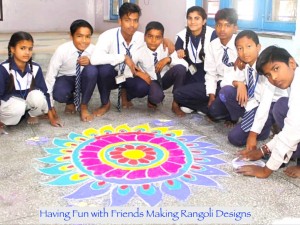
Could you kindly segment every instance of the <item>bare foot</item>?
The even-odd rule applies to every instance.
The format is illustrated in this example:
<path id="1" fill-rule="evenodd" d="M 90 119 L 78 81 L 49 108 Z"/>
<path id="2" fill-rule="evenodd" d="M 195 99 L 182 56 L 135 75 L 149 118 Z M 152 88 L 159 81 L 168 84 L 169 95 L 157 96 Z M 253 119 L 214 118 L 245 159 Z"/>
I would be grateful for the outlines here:
<path id="1" fill-rule="evenodd" d="M 156 110 L 157 109 L 157 105 L 156 104 L 152 104 L 152 103 L 148 101 L 147 106 L 149 108 L 153 110 Z"/>
<path id="2" fill-rule="evenodd" d="M 102 116 L 108 111 L 109 111 L 111 103 L 110 105 L 110 102 L 109 102 L 105 105 L 103 105 L 97 109 L 93 112 L 94 116 L 98 117 Z"/>
<path id="3" fill-rule="evenodd" d="M 33 117 L 29 116 L 28 120 L 27 118 L 27 123 L 31 125 L 38 124 L 39 120 L 39 118 L 37 117 Z"/>
<path id="4" fill-rule="evenodd" d="M 226 120 L 224 123 L 225 127 L 230 128 L 234 127 L 237 122 L 237 121 Z"/>
<path id="5" fill-rule="evenodd" d="M 80 113 L 81 115 L 81 120 L 84 122 L 90 122 L 92 121 L 94 117 L 93 115 L 89 113 L 88 108 L 88 106 L 83 104 L 82 103 L 80 107 L 81 111 Z"/>
<path id="6" fill-rule="evenodd" d="M 5 129 L 5 123 L 4 125 L 1 121 L 0 123 L 0 135 L 3 134 L 9 134 L 5 131 L 4 127 Z"/>
<path id="7" fill-rule="evenodd" d="M 76 113 L 76 109 L 74 104 L 66 104 L 65 109 L 64 113 L 65 112 L 67 114 L 75 114 Z"/>
<path id="8" fill-rule="evenodd" d="M 37 117 L 39 117 L 39 119 L 49 119 L 48 114 L 44 114 Z"/>
<path id="9" fill-rule="evenodd" d="M 178 104 L 178 103 L 173 100 L 172 105 L 172 111 L 177 115 L 175 116 L 182 117 L 186 115 L 180 108 Z"/>
<path id="10" fill-rule="evenodd" d="M 122 107 L 123 108 L 125 109 L 133 107 L 133 103 L 130 101 L 128 101 L 127 96 L 126 88 L 125 90 L 124 87 L 121 91 L 121 95 Z"/>
<path id="11" fill-rule="evenodd" d="M 292 166 L 288 167 L 288 168 L 284 170 L 284 173 L 288 176 L 294 178 L 300 178 L 300 166 Z"/>

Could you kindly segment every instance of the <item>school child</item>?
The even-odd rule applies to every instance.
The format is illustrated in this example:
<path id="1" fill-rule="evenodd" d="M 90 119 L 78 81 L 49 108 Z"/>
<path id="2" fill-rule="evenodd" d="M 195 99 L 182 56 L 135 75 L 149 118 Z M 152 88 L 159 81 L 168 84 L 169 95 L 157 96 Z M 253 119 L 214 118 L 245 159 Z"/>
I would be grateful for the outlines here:
<path id="1" fill-rule="evenodd" d="M 165 96 L 163 91 L 169 88 L 174 84 L 172 93 L 178 88 L 182 86 L 184 82 L 186 73 L 188 66 L 185 60 L 179 59 L 176 52 L 171 55 L 169 55 L 168 51 L 163 49 L 164 26 L 160 22 L 152 21 L 147 24 L 145 30 L 145 39 L 146 45 L 145 45 L 137 51 L 133 57 L 133 61 L 137 66 L 137 70 L 135 75 L 146 81 L 150 86 L 148 97 L 148 108 L 156 108 L 158 104 L 162 102 Z M 177 103 L 173 101 L 172 104 L 172 111 L 176 113 L 177 111 L 181 111 Z"/>
<path id="2" fill-rule="evenodd" d="M 90 58 L 95 46 L 91 42 L 91 37 L 93 33 L 93 28 L 87 21 L 80 19 L 72 22 L 70 29 L 70 35 L 71 41 L 61 44 L 56 50 L 51 58 L 46 76 L 46 80 L 48 91 L 50 94 L 52 107 L 54 107 L 54 100 L 60 103 L 66 103 L 65 109 L 65 113 L 69 114 L 69 113 L 73 114 L 77 111 L 80 111 L 81 121 L 88 122 L 93 121 L 93 115 L 88 110 L 88 104 L 91 98 L 96 85 L 98 72 L 96 67 L 90 64 Z"/>
<path id="3" fill-rule="evenodd" d="M 243 166 L 238 169 L 237 172 L 247 176 L 254 176 L 260 178 L 266 178 L 270 176 L 272 172 L 279 169 L 282 163 L 288 163 L 291 157 L 300 158 L 300 121 L 299 117 L 300 111 L 300 100 L 299 96 L 300 76 L 300 71 L 295 60 L 285 49 L 275 46 L 270 46 L 262 51 L 257 60 L 256 69 L 259 74 L 263 74 L 271 84 L 279 88 L 288 90 L 289 97 L 283 97 L 278 100 L 273 107 L 273 114 L 275 121 L 282 130 L 270 141 L 259 148 L 252 150 L 244 150 L 239 153 L 241 157 L 250 160 L 257 160 L 265 156 L 270 155 L 265 167 L 253 166 Z M 285 174 L 291 177 L 300 177 L 300 165 L 289 167 L 284 170 Z"/>
<path id="4" fill-rule="evenodd" d="M 124 2 L 119 9 L 119 18 L 118 22 L 120 26 L 106 31 L 101 34 L 98 39 L 95 50 L 91 58 L 91 63 L 98 66 L 98 79 L 97 83 L 101 98 L 101 105 L 94 113 L 95 116 L 103 116 L 110 108 L 110 96 L 111 90 L 122 87 L 121 91 L 119 90 L 118 94 L 121 94 L 123 108 L 128 108 L 132 106 L 131 100 L 135 98 L 142 98 L 149 94 L 149 85 L 144 80 L 137 76 L 134 76 L 135 72 L 135 65 L 132 58 L 136 51 L 144 45 L 144 33 L 137 31 L 141 14 L 141 9 L 137 4 Z M 164 42 L 170 50 L 172 44 L 164 39 Z M 117 107 L 119 111 L 121 107 L 119 100 Z"/>
<path id="5" fill-rule="evenodd" d="M 186 17 L 187 21 L 187 27 L 176 35 L 176 39 L 175 48 L 179 58 L 185 59 L 189 66 L 189 69 L 186 74 L 185 85 L 175 90 L 174 91 L 174 100 L 180 105 L 182 110 L 176 116 L 183 116 L 187 113 L 193 112 L 194 110 L 207 112 L 207 108 L 208 98 L 205 92 L 205 80 L 204 78 L 205 74 L 204 67 L 205 53 L 209 43 L 217 37 L 214 29 L 206 25 L 207 15 L 204 9 L 198 6 L 192 6 L 187 11 Z"/>
<path id="6" fill-rule="evenodd" d="M 245 69 L 241 72 L 239 77 L 233 81 L 233 86 L 226 86 L 221 89 L 219 93 L 221 101 L 223 102 L 231 116 L 237 118 L 237 114 L 242 116 L 241 123 L 235 125 L 232 130 L 228 132 L 228 139 L 230 143 L 236 146 L 242 146 L 247 143 L 246 148 L 251 149 L 256 148 L 257 140 L 264 140 L 268 138 L 274 121 L 272 113 L 273 105 L 280 97 L 287 96 L 287 91 L 277 88 L 268 82 L 265 77 L 258 74 L 255 67 L 257 58 L 261 49 L 258 36 L 254 31 L 248 30 L 239 32 L 235 39 L 235 44 L 238 54 L 239 59 L 245 63 Z"/>
<path id="7" fill-rule="evenodd" d="M 204 70 L 206 71 L 205 80 L 206 90 L 206 94 L 208 97 L 208 116 L 213 120 L 219 120 L 224 119 L 230 123 L 235 121 L 237 119 L 230 117 L 229 113 L 219 96 L 219 92 L 222 86 L 231 85 L 236 72 L 234 69 L 234 63 L 237 58 L 237 54 L 234 42 L 236 36 L 238 16 L 235 9 L 229 8 L 225 8 L 218 11 L 215 16 L 215 29 L 218 37 L 209 44 L 206 54 L 206 58 L 204 64 Z"/>
<path id="8" fill-rule="evenodd" d="M 56 118 L 51 109 L 49 94 L 47 92 L 47 88 L 41 68 L 38 64 L 32 61 L 33 47 L 34 41 L 31 35 L 26 32 L 20 31 L 13 34 L 12 35 L 8 44 L 8 59 L 0 64 L 0 133 L 4 133 L 4 125 L 17 125 L 28 110 L 29 116 L 26 123 L 31 124 L 37 124 L 39 119 L 38 117 L 48 113 L 51 125 L 56 126 L 60 124 L 58 118 Z"/>

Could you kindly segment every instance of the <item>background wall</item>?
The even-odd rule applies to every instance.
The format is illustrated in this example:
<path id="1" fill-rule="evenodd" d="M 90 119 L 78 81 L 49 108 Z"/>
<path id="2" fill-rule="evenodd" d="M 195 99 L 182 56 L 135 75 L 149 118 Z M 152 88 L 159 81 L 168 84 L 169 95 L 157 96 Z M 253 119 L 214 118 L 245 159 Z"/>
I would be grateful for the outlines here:
<path id="1" fill-rule="evenodd" d="M 25 30 L 29 32 L 68 32 L 71 22 L 80 18 L 89 21 L 94 28 L 96 32 L 102 32 L 108 29 L 118 26 L 117 22 L 108 21 L 108 8 L 109 0 L 2 0 L 3 4 L 3 14 L 4 20 L 0 22 L 0 33 L 9 33 L 21 30 Z M 142 9 L 142 17 L 141 17 L 139 30 L 143 32 L 147 23 L 153 20 L 160 21 L 165 27 L 165 36 L 173 40 L 177 32 L 184 28 L 185 22 L 186 2 L 183 0 L 176 0 L 176 7 L 174 7 L 174 0 L 139 0 L 139 4 Z"/>
<path id="2" fill-rule="evenodd" d="M 81 18 L 89 21 L 98 33 L 114 27 L 118 26 L 117 22 L 107 21 L 108 15 L 109 0 L 2 0 L 3 6 L 3 16 L 4 20 L 0 22 L 0 34 L 11 33 L 20 30 L 24 30 L 30 32 L 69 32 L 69 27 L 72 21 Z M 145 27 L 148 22 L 154 20 L 162 22 L 165 28 L 165 36 L 174 41 L 176 33 L 185 27 L 186 21 L 185 16 L 186 12 L 186 8 L 194 4 L 195 0 L 138 0 L 139 4 L 142 9 L 142 16 L 140 19 L 140 25 L 139 30 L 143 32 Z M 286 48 L 294 55 L 300 56 L 300 16 L 297 19 L 296 34 L 292 40 L 261 38 L 261 42 L 265 46 L 272 44 L 277 44 Z M 297 13 L 300 15 L 300 4 L 298 4 Z"/>
<path id="3" fill-rule="evenodd" d="M 25 30 L 29 32 L 35 32 L 68 31 L 71 23 L 73 21 L 80 18 L 87 20 L 93 25 L 95 24 L 95 0 L 2 0 L 3 8 L 3 21 L 0 21 L 0 32 L 14 32 L 20 30 Z"/>
<path id="4" fill-rule="evenodd" d="M 186 9 L 186 0 L 140 0 L 138 3 L 142 10 L 142 15 L 140 19 L 140 23 L 139 30 L 143 32 L 147 23 L 154 20 L 160 22 L 164 25 L 165 29 L 165 36 L 173 40 L 178 32 L 183 29 L 186 23 L 185 17 Z M 109 1 L 107 0 L 96 0 L 95 5 L 96 10 L 95 17 L 95 24 L 96 30 L 101 32 L 106 30 L 110 28 L 118 26 L 117 22 L 112 22 L 104 19 L 108 18 L 107 12 Z M 177 2 L 175 7 L 174 2 Z"/>

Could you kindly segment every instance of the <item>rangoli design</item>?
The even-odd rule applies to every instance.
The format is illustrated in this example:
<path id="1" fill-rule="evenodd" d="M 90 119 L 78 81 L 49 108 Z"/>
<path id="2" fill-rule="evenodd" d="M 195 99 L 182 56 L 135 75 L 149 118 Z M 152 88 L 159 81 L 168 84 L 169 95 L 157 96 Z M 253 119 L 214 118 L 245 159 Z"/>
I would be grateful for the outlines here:
<path id="1" fill-rule="evenodd" d="M 173 130 L 168 127 L 150 127 L 149 123 L 131 127 L 125 124 L 119 126 L 106 125 L 98 129 L 90 128 L 79 134 L 72 132 L 68 135 L 68 139 L 54 138 L 53 143 L 56 147 L 43 149 L 50 155 L 38 160 L 44 163 L 53 165 L 46 168 L 40 168 L 39 172 L 56 177 L 45 184 L 50 185 L 61 186 L 76 185 L 78 189 L 64 198 L 80 200 L 110 194 L 110 206 L 120 206 L 126 204 L 134 197 L 139 196 L 147 205 L 154 206 L 161 202 L 164 194 L 170 195 L 181 201 L 186 200 L 191 194 L 189 185 L 199 185 L 213 187 L 220 187 L 214 179 L 215 176 L 224 176 L 229 175 L 222 170 L 212 167 L 226 162 L 214 156 L 224 153 L 220 150 L 216 149 L 214 145 L 200 140 L 202 137 L 195 135 L 184 135 L 182 130 Z"/>

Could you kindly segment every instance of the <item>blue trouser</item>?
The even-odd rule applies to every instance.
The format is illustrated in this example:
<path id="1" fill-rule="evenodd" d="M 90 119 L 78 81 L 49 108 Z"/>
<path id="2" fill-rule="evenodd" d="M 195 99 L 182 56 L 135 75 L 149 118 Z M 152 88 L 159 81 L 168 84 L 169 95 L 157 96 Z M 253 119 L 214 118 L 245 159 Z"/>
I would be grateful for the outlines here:
<path id="1" fill-rule="evenodd" d="M 220 112 L 219 110 L 219 114 L 229 115 L 231 120 L 234 121 L 238 121 L 239 118 L 243 115 L 245 111 L 244 107 L 241 107 L 236 99 L 237 94 L 237 90 L 235 87 L 231 86 L 225 86 L 223 87 L 222 87 L 219 93 L 219 98 L 223 105 L 219 106 Z M 222 106 L 224 105 L 225 107 Z"/>
<path id="2" fill-rule="evenodd" d="M 286 117 L 289 109 L 288 104 L 288 97 L 281 97 L 281 98 L 277 100 L 277 101 L 274 105 L 272 112 L 276 123 L 281 129 L 284 127 L 284 120 Z M 300 144 L 298 144 L 297 148 L 294 152 L 292 156 L 294 158 L 300 158 Z"/>
<path id="3" fill-rule="evenodd" d="M 98 70 L 98 75 L 97 84 L 101 99 L 101 101 L 102 105 L 106 105 L 109 101 L 110 95 L 111 90 L 116 89 L 118 86 L 115 81 L 115 77 L 119 74 L 118 73 L 114 68 L 113 66 L 109 64 L 104 64 L 106 65 L 99 65 L 97 66 Z M 149 85 L 142 79 L 138 77 L 133 77 L 135 78 L 127 78 L 125 82 L 121 85 L 126 89 L 127 93 L 127 97 L 129 101 L 133 99 L 134 98 L 140 98 L 144 97 L 148 95 L 149 89 Z"/>
<path id="4" fill-rule="evenodd" d="M 243 146 L 246 144 L 249 133 L 250 132 L 245 132 L 241 127 L 241 123 L 239 123 L 229 131 L 228 135 L 228 139 L 230 143 L 236 146 Z M 271 105 L 268 116 L 267 120 L 262 130 L 258 136 L 257 135 L 257 140 L 264 140 L 268 138 L 269 137 L 272 125 L 275 123 L 272 112 L 273 108 L 275 103 L 273 102 Z M 255 114 L 256 112 L 258 107 L 257 107 L 253 109 L 255 110 Z"/>
<path id="5" fill-rule="evenodd" d="M 175 65 L 166 72 L 162 78 L 162 88 L 156 80 L 151 82 L 148 97 L 148 101 L 153 104 L 158 104 L 162 102 L 165 96 L 163 90 L 170 88 L 173 84 L 173 88 L 172 93 L 174 94 L 175 91 L 183 85 L 185 78 L 186 70 L 184 66 L 182 65 Z"/>
<path id="6" fill-rule="evenodd" d="M 197 72 L 194 74 L 192 76 L 189 70 L 186 73 L 186 77 L 184 83 L 185 85 L 197 83 L 205 83 L 205 78 L 204 63 L 198 63 L 193 65 L 196 66 Z"/>
<path id="7" fill-rule="evenodd" d="M 70 104 L 74 103 L 74 94 L 73 94 L 75 90 L 75 80 L 76 76 L 61 76 L 56 78 L 55 83 L 53 89 L 53 99 L 58 102 L 63 103 Z M 81 104 L 88 104 L 92 96 L 97 82 L 97 78 L 98 72 L 96 66 L 88 65 L 89 66 L 85 66 L 81 73 L 81 91 L 82 95 L 81 100 Z"/>
<path id="8" fill-rule="evenodd" d="M 223 119 L 236 121 L 242 114 L 243 113 L 238 110 L 235 112 L 236 111 L 232 111 L 232 116 L 224 103 L 224 99 L 225 97 L 230 98 L 228 97 L 232 98 L 232 96 L 236 95 L 236 91 L 234 94 L 234 90 L 230 88 L 220 88 L 220 82 L 222 81 L 218 81 L 215 100 L 211 105 L 209 108 L 209 113 L 208 113 L 211 118 L 215 120 L 219 120 Z"/>

